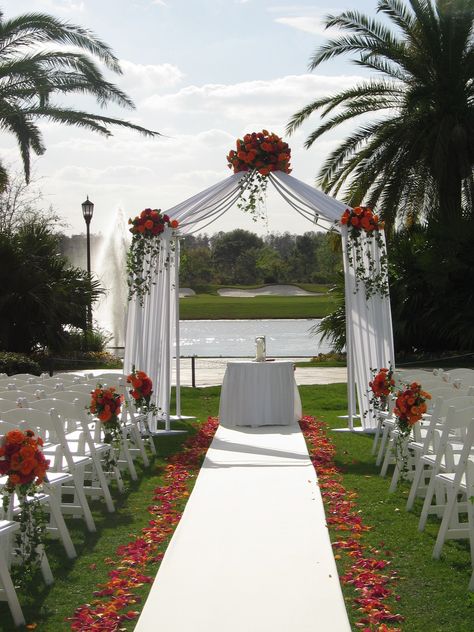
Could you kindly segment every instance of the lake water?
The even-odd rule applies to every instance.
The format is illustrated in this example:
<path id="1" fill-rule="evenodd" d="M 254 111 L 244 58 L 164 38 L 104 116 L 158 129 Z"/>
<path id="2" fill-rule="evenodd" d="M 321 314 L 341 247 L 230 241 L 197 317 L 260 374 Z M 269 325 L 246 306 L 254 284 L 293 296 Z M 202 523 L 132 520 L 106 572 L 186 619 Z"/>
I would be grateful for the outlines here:
<path id="1" fill-rule="evenodd" d="M 314 336 L 309 333 L 310 328 L 321 321 L 318 319 L 269 319 L 265 320 L 184 320 L 180 321 L 180 355 L 185 357 L 195 355 L 203 357 L 242 357 L 255 355 L 255 337 L 261 335 L 266 336 L 266 352 L 268 357 L 278 357 L 285 356 L 292 357 L 301 356 L 308 357 L 330 351 L 330 345 L 320 342 L 319 336 Z"/>

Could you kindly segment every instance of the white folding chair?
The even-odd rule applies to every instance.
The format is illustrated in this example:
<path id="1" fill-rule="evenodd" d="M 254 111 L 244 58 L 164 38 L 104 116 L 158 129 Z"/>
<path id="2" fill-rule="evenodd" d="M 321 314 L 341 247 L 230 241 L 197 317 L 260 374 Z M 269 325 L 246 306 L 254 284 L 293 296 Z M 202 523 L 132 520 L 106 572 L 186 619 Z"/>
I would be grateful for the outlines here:
<path id="1" fill-rule="evenodd" d="M 474 528 L 469 515 L 472 511 L 472 502 L 469 498 L 468 493 L 467 472 L 468 465 L 474 444 L 474 406 L 471 410 L 472 418 L 465 437 L 463 447 L 459 455 L 459 461 L 454 472 L 444 472 L 436 475 L 436 484 L 441 485 L 446 495 L 447 500 L 437 538 L 433 551 L 433 557 L 439 560 L 444 543 L 448 539 L 469 539 L 471 547 L 471 559 L 474 559 Z M 460 514 L 468 514 L 468 522 L 462 522 Z M 458 500 L 462 494 L 463 500 Z"/>
<path id="2" fill-rule="evenodd" d="M 103 443 L 95 445 L 88 424 L 88 420 L 85 411 L 75 404 L 57 399 L 46 399 L 34 401 L 30 407 L 50 413 L 52 409 L 58 414 L 65 431 L 67 441 L 73 455 L 86 456 L 91 458 L 93 466 L 90 473 L 90 485 L 85 486 L 84 490 L 87 494 L 95 497 L 99 496 L 103 497 L 109 512 L 115 512 L 115 507 L 110 492 L 106 476 L 103 470 L 99 453 L 111 450 L 109 445 Z"/>
<path id="3" fill-rule="evenodd" d="M 69 391 L 58 392 L 54 394 L 54 398 L 72 403 L 76 403 L 80 408 L 84 410 L 89 407 L 91 400 L 90 393 L 82 393 L 78 391 L 67 390 Z M 103 443 L 101 434 L 102 430 L 102 426 L 100 421 L 92 416 L 90 416 L 90 421 L 89 426 L 92 430 L 93 435 L 93 440 L 96 445 Z M 133 480 L 137 480 L 137 474 L 130 454 L 119 455 L 119 460 L 118 465 L 122 467 L 128 467 Z M 123 491 L 124 487 L 119 467 L 112 467 L 112 473 L 116 480 L 119 491 Z M 123 442 L 127 448 L 126 438 Z"/>
<path id="4" fill-rule="evenodd" d="M 64 483 L 61 488 L 61 493 L 74 495 L 73 502 L 67 502 L 61 497 L 61 512 L 83 517 L 89 531 L 94 532 L 96 528 L 84 490 L 85 468 L 91 465 L 92 461 L 90 457 L 73 455 L 68 444 L 63 427 L 57 414 L 48 413 L 30 408 L 22 408 L 2 413 L 2 418 L 9 423 L 24 421 L 41 436 L 53 444 L 52 448 L 45 445 L 44 452 L 51 456 L 50 470 L 62 473 L 66 473 L 72 476 L 72 486 L 69 481 Z"/>
<path id="5" fill-rule="evenodd" d="M 422 460 L 423 456 L 435 454 L 435 431 L 436 429 L 439 437 L 449 407 L 452 406 L 456 409 L 462 409 L 470 406 L 474 406 L 474 396 L 464 396 L 460 394 L 456 397 L 452 397 L 453 392 L 449 390 L 449 395 L 445 398 L 441 395 L 437 394 L 435 399 L 429 426 L 424 439 L 421 443 L 412 442 L 408 448 L 414 453 L 416 462 L 414 475 L 406 506 L 407 511 L 412 509 L 416 496 L 423 496 L 427 490 L 427 484 L 426 480 L 431 477 L 431 473 L 432 466 L 430 461 L 427 465 L 426 460 Z M 443 393 L 444 389 L 438 389 L 437 393 Z"/>
<path id="6" fill-rule="evenodd" d="M 454 472 L 460 460 L 460 454 L 474 414 L 474 406 L 457 410 L 455 405 L 450 405 L 441 431 L 435 430 L 434 434 L 435 454 L 422 455 L 421 460 L 431 471 L 429 482 L 419 522 L 419 530 L 423 531 L 429 514 L 436 513 L 441 519 L 446 507 L 446 498 L 443 490 L 436 486 L 437 480 L 437 475 L 443 472 Z M 435 505 L 431 503 L 436 492 Z"/>
<path id="7" fill-rule="evenodd" d="M 469 587 L 469 591 L 474 591 L 474 459 L 471 455 L 468 460 L 466 471 L 467 483 L 467 496 L 468 502 L 467 509 L 469 526 L 470 538 L 471 562 L 473 570 L 470 580 Z"/>
<path id="8" fill-rule="evenodd" d="M 11 520 L 0 520 L 0 600 L 7 601 L 15 626 L 19 627 L 26 623 L 16 592 L 10 573 L 10 558 L 12 543 L 12 539 L 20 528 L 20 524 Z"/>
<path id="9" fill-rule="evenodd" d="M 5 512 L 2 504 L 0 507 L 0 521 L 7 520 L 5 521 L 13 522 L 14 516 L 21 514 L 22 507 L 20 502 L 16 493 L 10 495 L 10 504 Z M 37 552 L 40 559 L 40 569 L 44 580 L 47 585 L 51 585 L 54 581 L 53 577 L 45 549 L 43 543 L 37 546 Z M 47 494 L 40 492 L 34 493 L 34 499 L 42 504 L 46 504 L 49 500 Z M 16 546 L 10 547 L 5 550 L 9 556 L 8 566 L 16 561 L 14 554 L 13 556 Z M 2 477 L 2 486 L 5 479 L 5 477 Z"/>

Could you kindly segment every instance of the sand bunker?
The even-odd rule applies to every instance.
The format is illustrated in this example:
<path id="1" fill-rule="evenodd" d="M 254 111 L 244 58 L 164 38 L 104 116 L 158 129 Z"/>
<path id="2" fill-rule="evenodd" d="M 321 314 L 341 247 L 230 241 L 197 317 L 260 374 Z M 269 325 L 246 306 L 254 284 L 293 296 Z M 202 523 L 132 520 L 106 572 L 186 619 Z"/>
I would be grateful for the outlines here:
<path id="1" fill-rule="evenodd" d="M 179 297 L 182 298 L 193 296 L 195 295 L 195 291 L 190 288 L 180 288 L 179 291 Z"/>
<path id="2" fill-rule="evenodd" d="M 225 297 L 244 297 L 269 296 L 301 296 L 318 295 L 318 293 L 311 292 L 304 290 L 297 286 L 291 285 L 269 285 L 262 287 L 249 290 L 226 288 L 218 290 L 218 295 Z"/>

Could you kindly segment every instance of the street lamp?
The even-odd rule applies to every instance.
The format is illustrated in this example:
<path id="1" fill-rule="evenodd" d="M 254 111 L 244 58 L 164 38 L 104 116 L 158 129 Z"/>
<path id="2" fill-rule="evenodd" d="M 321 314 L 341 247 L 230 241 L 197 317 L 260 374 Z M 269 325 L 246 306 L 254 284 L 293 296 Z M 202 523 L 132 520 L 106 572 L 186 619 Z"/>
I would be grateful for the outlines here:
<path id="1" fill-rule="evenodd" d="M 90 246 L 90 224 L 93 214 L 94 209 L 94 205 L 87 196 L 87 200 L 82 203 L 82 211 L 84 219 L 86 223 L 86 230 L 87 252 L 87 270 L 89 279 L 91 282 L 91 269 Z M 87 308 L 87 329 L 90 333 L 92 330 L 92 306 L 90 301 Z"/>

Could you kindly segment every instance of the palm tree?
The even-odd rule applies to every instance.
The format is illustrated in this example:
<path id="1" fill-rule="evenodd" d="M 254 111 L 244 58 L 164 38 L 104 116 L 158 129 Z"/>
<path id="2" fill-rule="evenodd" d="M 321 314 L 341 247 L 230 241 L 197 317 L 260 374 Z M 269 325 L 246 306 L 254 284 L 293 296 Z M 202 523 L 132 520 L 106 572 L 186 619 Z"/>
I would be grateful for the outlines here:
<path id="1" fill-rule="evenodd" d="M 44 154 L 45 146 L 37 121 L 46 120 L 79 127 L 110 136 L 110 126 L 119 126 L 129 128 L 151 137 L 157 133 L 123 120 L 83 111 L 55 103 L 53 97 L 61 95 L 92 95 L 102 108 L 111 102 L 127 108 L 135 107 L 130 98 L 116 86 L 106 80 L 94 58 L 103 63 L 111 71 L 122 74 L 118 61 L 109 46 L 88 30 L 42 13 L 29 13 L 6 21 L 0 10 L 0 129 L 13 133 L 19 145 L 27 182 L 30 175 L 30 153 Z M 0 191 L 7 181 L 7 170 L 0 164 Z M 77 53 L 61 48 L 65 45 L 77 47 Z"/>
<path id="2" fill-rule="evenodd" d="M 346 33 L 320 47 L 311 58 L 310 69 L 314 71 L 322 62 L 347 53 L 354 53 L 356 64 L 377 74 L 375 76 L 339 93 L 318 99 L 297 112 L 288 124 L 288 131 L 293 133 L 313 112 L 320 111 L 323 121 L 306 139 L 307 149 L 323 134 L 345 122 L 363 115 L 361 125 L 330 154 L 320 172 L 318 182 L 327 193 L 337 194 L 344 186 L 348 204 L 355 205 L 364 202 L 379 209 L 390 224 L 405 213 L 412 216 L 437 217 L 450 222 L 472 214 L 474 149 L 474 2 L 470 0 L 378 0 L 377 11 L 388 17 L 395 29 L 356 11 L 349 11 L 325 18 L 327 27 L 337 27 Z"/>

